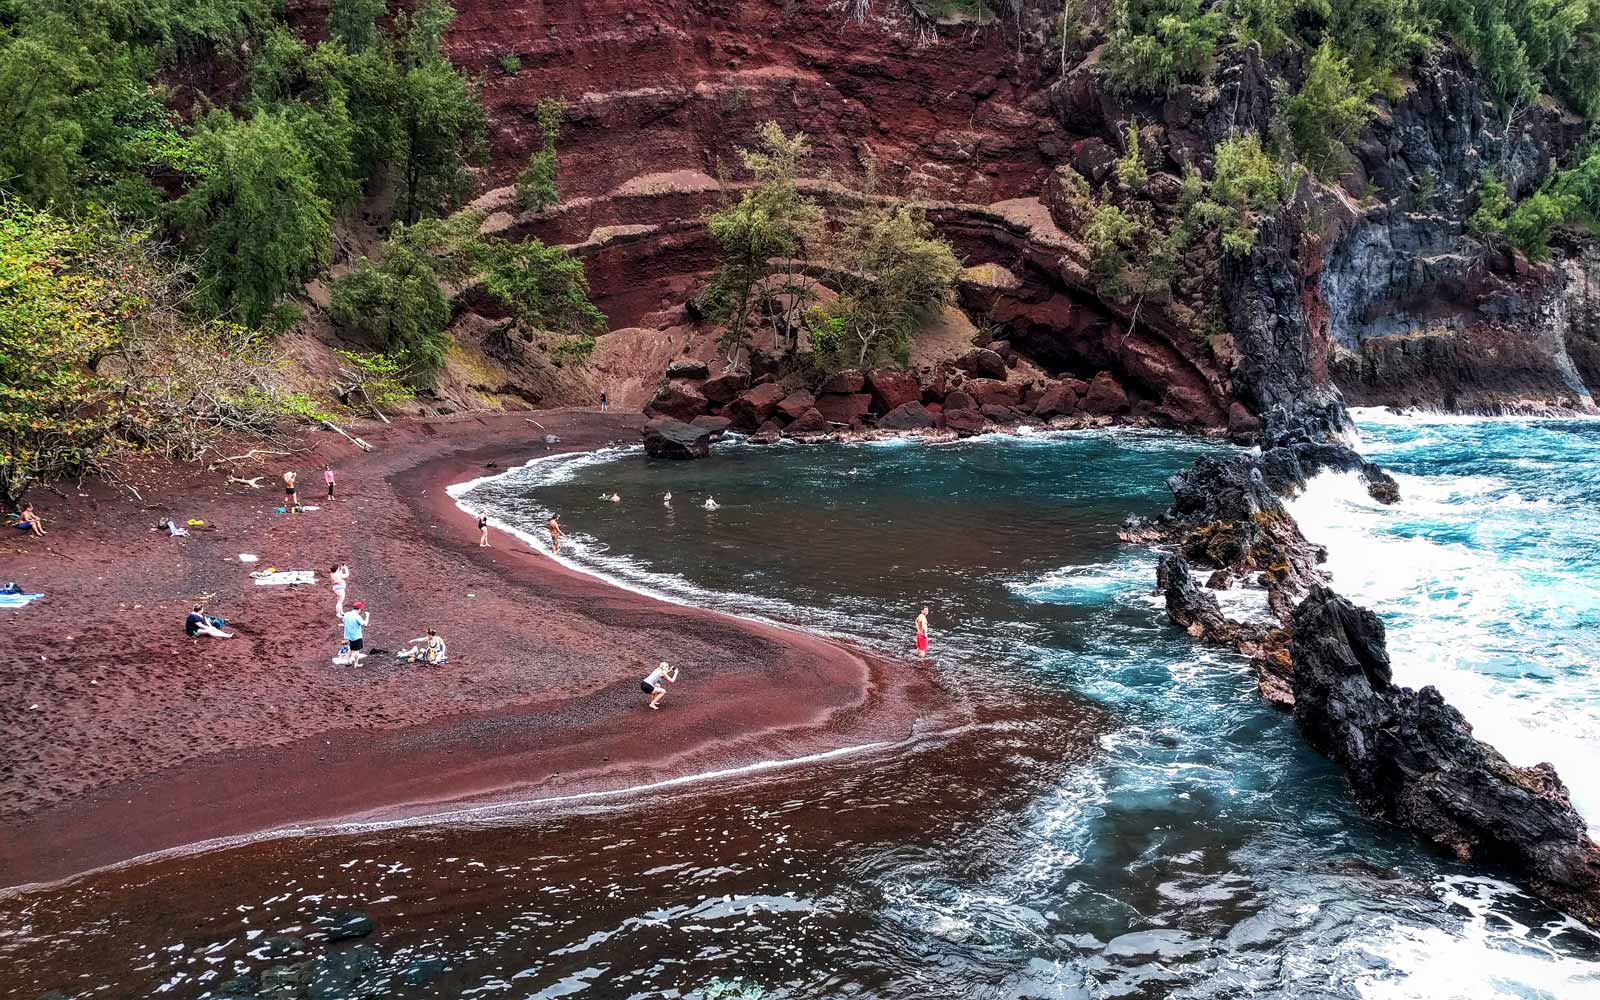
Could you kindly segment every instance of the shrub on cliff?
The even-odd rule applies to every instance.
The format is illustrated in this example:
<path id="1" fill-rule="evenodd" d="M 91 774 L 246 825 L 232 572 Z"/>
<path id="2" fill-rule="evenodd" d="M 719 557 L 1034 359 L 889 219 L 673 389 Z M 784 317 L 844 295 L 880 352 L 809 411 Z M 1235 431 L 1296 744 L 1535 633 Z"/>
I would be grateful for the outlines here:
<path id="1" fill-rule="evenodd" d="M 378 43 L 380 35 L 378 22 L 387 12 L 387 0 L 329 0 L 326 27 L 328 37 L 341 43 L 349 52 L 357 53 L 370 48 Z"/>
<path id="2" fill-rule="evenodd" d="M 1478 207 L 1468 221 L 1468 230 L 1483 239 L 1502 242 L 1531 261 L 1538 262 L 1549 257 L 1549 241 L 1556 228 L 1571 219 L 1587 217 L 1587 210 L 1580 195 L 1581 186 L 1572 179 L 1576 171 L 1558 174 L 1545 185 L 1514 205 L 1503 183 L 1494 173 L 1486 169 L 1480 176 L 1478 191 Z"/>
<path id="3" fill-rule="evenodd" d="M 1181 84 L 1201 80 L 1208 74 L 1219 40 L 1228 26 L 1220 6 L 1206 8 L 1202 0 L 1112 0 L 1107 17 L 1107 43 L 1103 64 L 1112 84 L 1126 92 L 1156 94 L 1169 93 Z"/>
<path id="4" fill-rule="evenodd" d="M 527 211 L 540 212 L 557 203 L 560 198 L 557 182 L 557 155 L 556 144 L 567 108 L 566 102 L 558 98 L 547 98 L 540 101 L 537 108 L 537 116 L 542 142 L 541 147 L 532 154 L 526 167 L 517 175 L 515 189 L 519 204 Z"/>
<path id="5" fill-rule="evenodd" d="M 1312 54 L 1305 81 L 1298 92 L 1286 102 L 1284 112 L 1289 139 L 1295 154 L 1317 176 L 1327 178 L 1343 170 L 1350 157 L 1349 148 L 1374 113 L 1369 103 L 1371 87 L 1357 84 L 1353 77 L 1350 61 L 1341 55 L 1330 41 L 1326 41 Z"/>
<path id="6" fill-rule="evenodd" d="M 556 349 L 565 356 L 580 360 L 593 350 L 595 333 L 605 332 L 606 318 L 588 299 L 588 285 L 582 263 L 558 247 L 550 247 L 535 239 L 514 243 L 496 241 L 483 244 L 478 251 L 476 265 L 483 276 L 485 289 L 529 327 L 562 335 Z"/>
<path id="7" fill-rule="evenodd" d="M 1225 140 L 1216 147 L 1214 174 L 1206 197 L 1194 209 L 1199 220 L 1218 227 L 1221 245 L 1226 252 L 1235 255 L 1246 255 L 1253 247 L 1257 229 L 1263 217 L 1280 206 L 1284 196 L 1284 181 L 1281 167 L 1262 147 L 1259 138 L 1253 132 Z"/>

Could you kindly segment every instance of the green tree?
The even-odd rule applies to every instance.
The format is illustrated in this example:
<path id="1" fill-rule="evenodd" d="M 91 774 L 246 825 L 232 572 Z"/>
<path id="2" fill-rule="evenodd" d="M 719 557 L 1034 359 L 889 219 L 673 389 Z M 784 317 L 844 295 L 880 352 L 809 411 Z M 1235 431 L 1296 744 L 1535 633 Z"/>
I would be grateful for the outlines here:
<path id="1" fill-rule="evenodd" d="M 1121 90 L 1138 93 L 1168 93 L 1181 84 L 1198 81 L 1208 76 L 1218 43 L 1228 24 L 1218 6 L 1202 10 L 1203 0 L 1112 0 L 1107 17 L 1107 44 L 1103 64 L 1110 79 Z"/>
<path id="2" fill-rule="evenodd" d="M 466 163 L 481 154 L 486 139 L 487 118 L 464 78 L 443 55 L 440 46 L 443 34 L 455 16 L 454 8 L 437 0 L 426 0 L 411 14 L 398 19 L 398 62 L 404 69 L 392 102 L 396 131 L 400 214 L 403 221 L 411 224 L 426 215 L 440 214 L 459 202 L 470 188 Z"/>
<path id="3" fill-rule="evenodd" d="M 841 294 L 828 312 L 840 321 L 839 330 L 855 351 L 854 363 L 859 367 L 892 356 L 903 363 L 912 335 L 953 300 L 955 281 L 962 268 L 949 243 L 938 236 L 919 210 L 903 205 L 868 205 L 849 218 L 825 241 L 823 254 Z"/>
<path id="4" fill-rule="evenodd" d="M 241 121 L 219 111 L 208 115 L 194 133 L 194 147 L 199 173 L 191 189 L 171 207 L 174 219 L 200 251 L 198 292 L 201 302 L 216 314 L 232 314 L 251 327 L 261 324 L 282 297 L 298 290 L 311 275 L 328 261 L 330 249 L 330 205 L 318 192 L 315 166 L 289 120 L 278 114 L 263 111 Z"/>
<path id="5" fill-rule="evenodd" d="M 541 212 L 558 202 L 560 198 L 557 182 L 557 155 L 556 144 L 568 105 L 560 98 L 547 98 L 540 101 L 536 112 L 542 140 L 541 148 L 533 153 L 525 169 L 517 175 L 515 187 L 518 200 L 524 209 L 533 212 Z"/>
<path id="6" fill-rule="evenodd" d="M 1130 286 L 1126 272 L 1128 267 L 1128 251 L 1133 248 L 1142 228 L 1138 220 L 1124 209 L 1113 204 L 1105 203 L 1098 206 L 1091 216 L 1084 232 L 1084 240 L 1090 254 L 1090 277 L 1099 293 L 1112 298 L 1120 298 L 1128 293 Z"/>
<path id="7" fill-rule="evenodd" d="M 118 342 L 118 314 L 127 307 L 117 284 L 84 264 L 96 248 L 88 233 L 40 211 L 27 208 L 12 200 L 0 200 L 0 499 L 14 507 L 33 483 L 91 472 L 111 452 L 119 410 L 114 382 L 95 374 L 94 367 Z"/>
<path id="8" fill-rule="evenodd" d="M 805 134 L 786 135 L 775 122 L 766 122 L 757 129 L 754 147 L 738 150 L 741 161 L 756 183 L 737 200 L 709 216 L 708 229 L 722 251 L 721 263 L 711 283 L 712 300 L 727 318 L 729 344 L 735 348 L 744 343 L 753 292 L 758 282 L 772 273 L 771 262 L 774 258 L 790 259 L 801 252 L 806 234 L 820 217 L 814 201 L 799 192 L 797 181 L 801 165 L 811 150 Z"/>
<path id="9" fill-rule="evenodd" d="M 1304 84 L 1287 104 L 1285 112 L 1289 137 L 1296 155 L 1317 176 L 1326 178 L 1341 171 L 1349 158 L 1349 148 L 1374 113 L 1368 102 L 1370 89 L 1356 84 L 1352 77 L 1349 60 L 1341 56 L 1330 41 L 1326 41 L 1312 54 Z"/>
<path id="10" fill-rule="evenodd" d="M 470 215 L 461 220 L 426 220 L 413 226 L 397 225 L 385 243 L 381 260 L 363 257 L 352 270 L 331 284 L 330 317 L 337 323 L 403 364 L 408 380 L 419 385 L 433 385 L 437 370 L 443 366 L 450 342 L 446 332 L 452 309 L 441 283 L 461 281 L 471 271 L 466 262 L 468 242 L 474 238 L 467 227 L 475 229 L 477 220 Z"/>
<path id="11" fill-rule="evenodd" d="M 370 49 L 378 43 L 380 36 L 378 22 L 387 12 L 387 0 L 330 0 L 328 7 L 327 32 L 329 38 L 341 43 L 348 52 L 357 53 Z"/>

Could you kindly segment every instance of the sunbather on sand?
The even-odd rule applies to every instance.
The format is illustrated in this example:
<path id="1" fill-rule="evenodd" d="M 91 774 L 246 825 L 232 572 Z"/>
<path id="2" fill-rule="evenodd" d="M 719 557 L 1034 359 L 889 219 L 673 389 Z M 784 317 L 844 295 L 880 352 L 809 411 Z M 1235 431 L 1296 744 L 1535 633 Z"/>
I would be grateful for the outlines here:
<path id="1" fill-rule="evenodd" d="M 18 513 L 18 519 L 14 526 L 15 528 L 26 531 L 36 536 L 44 536 L 46 532 L 43 527 L 42 520 L 34 510 L 33 504 L 23 504 Z"/>
<path id="2" fill-rule="evenodd" d="M 232 634 L 224 632 L 217 626 L 216 621 L 204 613 L 203 605 L 197 603 L 186 617 L 184 629 L 188 637 L 195 638 L 201 635 L 223 639 L 232 638 Z"/>
<path id="3" fill-rule="evenodd" d="M 411 661 L 422 661 L 432 665 L 443 664 L 447 658 L 446 644 L 434 629 L 428 629 L 426 636 L 411 640 L 413 646 L 397 653 L 399 659 Z"/>

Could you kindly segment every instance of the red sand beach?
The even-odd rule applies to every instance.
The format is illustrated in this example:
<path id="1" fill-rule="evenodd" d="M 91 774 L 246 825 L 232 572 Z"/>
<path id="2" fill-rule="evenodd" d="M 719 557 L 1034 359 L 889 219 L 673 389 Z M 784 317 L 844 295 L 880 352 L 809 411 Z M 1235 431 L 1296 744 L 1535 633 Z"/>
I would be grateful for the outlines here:
<path id="1" fill-rule="evenodd" d="M 478 548 L 475 525 L 444 492 L 447 485 L 485 475 L 546 452 L 539 431 L 518 414 L 458 416 L 362 432 L 376 449 L 365 455 L 331 433 L 315 435 L 306 451 L 257 469 L 266 489 L 224 485 L 225 473 L 152 464 L 134 475 L 143 505 L 99 487 L 33 495 L 51 531 L 46 538 L 0 540 L 0 577 L 49 596 L 24 609 L 0 611 L 7 651 L 0 672 L 0 887 L 46 882 L 154 852 L 299 825 L 426 815 L 458 806 L 627 788 L 663 779 L 908 737 L 917 721 L 954 712 L 952 700 L 923 672 L 805 634 L 652 600 L 566 569 L 503 533 Z M 325 571 L 335 562 L 351 563 L 350 596 L 372 613 L 367 646 L 392 650 L 435 626 L 450 643 L 450 663 L 435 669 L 375 657 L 358 668 L 332 666 L 339 639 Z M 533 415 L 571 451 L 638 439 L 637 414 L 553 411 Z M 233 640 L 187 639 L 181 623 L 192 601 L 210 593 L 208 611 L 226 617 Z M 661 658 L 685 670 L 660 712 L 646 711 L 638 680 Z M 257 587 L 248 571 L 268 566 L 318 571 L 314 586 Z M 300 471 L 303 500 L 320 511 L 277 515 L 282 468 Z M 208 528 L 177 540 L 151 528 L 167 516 L 205 519 Z M 339 501 L 321 501 L 323 460 L 339 472 Z M 244 552 L 260 555 L 254 567 L 236 560 Z"/>

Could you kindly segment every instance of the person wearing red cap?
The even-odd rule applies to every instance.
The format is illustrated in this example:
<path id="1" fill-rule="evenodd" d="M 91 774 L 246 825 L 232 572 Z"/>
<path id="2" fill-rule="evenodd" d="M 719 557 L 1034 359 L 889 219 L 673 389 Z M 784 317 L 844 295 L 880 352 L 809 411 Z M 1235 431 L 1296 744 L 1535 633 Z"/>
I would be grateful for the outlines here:
<path id="1" fill-rule="evenodd" d="M 343 634 L 351 654 L 351 665 L 359 665 L 364 655 L 362 648 L 364 643 L 363 630 L 371 618 L 364 610 L 364 602 L 356 601 L 343 615 Z"/>

